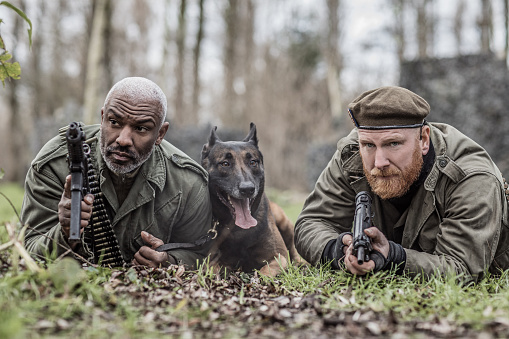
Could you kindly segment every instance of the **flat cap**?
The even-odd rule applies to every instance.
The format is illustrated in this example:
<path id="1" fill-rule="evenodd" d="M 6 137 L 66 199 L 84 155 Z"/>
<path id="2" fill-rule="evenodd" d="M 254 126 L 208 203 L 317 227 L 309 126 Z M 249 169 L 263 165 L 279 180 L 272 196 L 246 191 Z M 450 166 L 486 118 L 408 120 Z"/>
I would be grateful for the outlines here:
<path id="1" fill-rule="evenodd" d="M 411 128 L 423 126 L 424 118 L 430 113 L 430 106 L 423 98 L 407 89 L 395 86 L 387 86 L 371 90 L 363 93 L 348 105 L 348 109 L 350 116 L 358 129 L 380 129 Z"/>

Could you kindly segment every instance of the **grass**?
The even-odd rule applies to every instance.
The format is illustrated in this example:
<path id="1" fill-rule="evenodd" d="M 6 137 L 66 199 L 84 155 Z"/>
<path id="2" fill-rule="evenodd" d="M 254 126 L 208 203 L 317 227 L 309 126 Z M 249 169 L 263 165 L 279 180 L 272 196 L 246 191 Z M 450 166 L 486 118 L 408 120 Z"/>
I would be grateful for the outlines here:
<path id="1" fill-rule="evenodd" d="M 26 338 L 57 337 L 110 338 L 159 337 L 161 333 L 177 333 L 179 337 L 191 337 L 198 324 L 221 323 L 228 337 L 249 334 L 249 323 L 243 328 L 237 328 L 232 317 L 223 316 L 210 299 L 201 297 L 206 292 L 212 295 L 221 291 L 238 298 L 237 307 L 247 312 L 257 312 L 257 307 L 250 306 L 254 285 L 270 293 L 267 309 L 274 306 L 274 296 L 289 296 L 308 306 L 300 306 L 302 313 L 313 309 L 324 324 L 331 318 L 341 319 L 341 314 L 347 314 L 357 324 L 361 324 L 363 317 L 371 319 L 365 323 L 372 327 L 374 323 L 383 325 L 388 323 L 406 324 L 413 330 L 431 331 L 435 329 L 440 336 L 447 336 L 449 330 L 460 326 L 476 333 L 483 333 L 497 326 L 506 326 L 502 336 L 509 334 L 509 274 L 505 273 L 498 277 L 485 277 L 478 285 L 461 286 L 454 277 L 446 278 L 414 279 L 382 273 L 360 278 L 344 272 L 334 272 L 325 267 L 291 267 L 275 278 L 260 277 L 258 284 L 245 274 L 237 279 L 238 290 L 231 289 L 231 278 L 226 275 L 217 276 L 205 266 L 188 276 L 173 272 L 165 272 L 163 278 L 156 278 L 156 272 L 142 272 L 131 269 L 123 272 L 92 268 L 84 270 L 73 260 L 60 260 L 49 264 L 40 272 L 34 273 L 11 266 L 14 255 L 10 250 L 0 252 L 0 338 Z M 269 197 L 281 205 L 292 220 L 297 219 L 303 200 L 287 192 L 269 191 Z M 10 198 L 19 211 L 22 199 L 22 190 L 19 186 L 2 184 L 0 190 Z M 0 239 L 5 239 L 5 221 L 12 221 L 15 214 L 7 203 L 1 202 L 0 210 Z M 191 281 L 195 286 L 184 292 L 186 281 Z M 291 330 L 292 326 L 283 327 L 279 319 L 279 331 Z M 146 299 L 140 299 L 140 295 L 147 295 Z"/>
<path id="2" fill-rule="evenodd" d="M 11 219 L 17 216 L 13 209 L 11 203 L 13 204 L 17 213 L 19 214 L 23 200 L 23 196 L 24 192 L 22 187 L 18 184 L 12 183 L 0 183 L 0 218 L 0 223 L 13 220 Z M 8 199 L 7 201 L 6 196 Z"/>

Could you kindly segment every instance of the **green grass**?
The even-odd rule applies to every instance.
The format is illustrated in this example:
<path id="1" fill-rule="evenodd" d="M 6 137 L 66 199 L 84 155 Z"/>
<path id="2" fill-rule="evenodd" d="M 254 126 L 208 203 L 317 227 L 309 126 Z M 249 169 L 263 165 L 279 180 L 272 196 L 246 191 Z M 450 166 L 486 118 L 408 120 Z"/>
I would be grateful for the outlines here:
<path id="1" fill-rule="evenodd" d="M 218 308 L 229 298 L 236 296 L 239 300 L 234 306 L 246 312 L 260 315 L 258 308 L 249 305 L 255 299 L 260 299 L 267 309 L 271 309 L 280 295 L 301 300 L 300 312 L 307 316 L 315 312 L 321 320 L 348 317 L 358 324 L 363 324 L 363 316 L 369 318 L 365 323 L 377 323 L 382 328 L 396 321 L 396 327 L 407 326 L 409 333 L 417 329 L 425 334 L 435 327 L 440 331 L 460 327 L 479 334 L 502 328 L 494 337 L 509 336 L 509 276 L 507 272 L 498 277 L 486 277 L 476 285 L 462 286 L 455 277 L 422 279 L 391 275 L 383 272 L 365 277 L 355 277 L 345 272 L 330 271 L 327 267 L 291 266 L 276 278 L 261 277 L 258 281 L 243 273 L 233 278 L 224 274 L 217 276 L 205 265 L 195 272 L 186 273 L 180 276 L 175 272 L 136 271 L 132 268 L 123 272 L 100 268 L 84 270 L 72 260 L 60 260 L 43 267 L 40 273 L 32 273 L 12 264 L 15 256 L 11 249 L 0 252 L 0 338 L 82 337 L 87 338 L 159 338 L 161 333 L 176 333 L 178 337 L 193 336 L 188 332 L 201 329 L 198 324 L 221 323 L 227 336 L 236 337 L 252 334 L 253 325 L 248 322 L 239 325 L 236 318 L 222 315 Z M 303 195 L 269 190 L 269 197 L 282 206 L 289 217 L 295 222 L 303 202 Z M 3 184 L 0 190 L 10 198 L 19 212 L 23 192 L 19 186 Z M 0 220 L 11 220 L 15 215 L 7 201 L 0 203 Z M 279 331 L 292 331 L 291 326 L 279 324 Z M 0 222 L 0 239 L 5 238 L 5 229 Z M 259 290 L 269 295 L 263 299 L 260 295 Z M 446 337 L 448 333 L 437 332 L 439 336 Z"/>
<path id="2" fill-rule="evenodd" d="M 7 221 L 12 221 L 16 217 L 16 213 L 20 213 L 24 193 L 23 189 L 20 185 L 13 183 L 5 183 L 1 182 L 0 185 L 0 191 L 3 195 L 0 194 L 0 223 Z M 11 203 L 15 207 L 16 212 L 13 210 Z"/>

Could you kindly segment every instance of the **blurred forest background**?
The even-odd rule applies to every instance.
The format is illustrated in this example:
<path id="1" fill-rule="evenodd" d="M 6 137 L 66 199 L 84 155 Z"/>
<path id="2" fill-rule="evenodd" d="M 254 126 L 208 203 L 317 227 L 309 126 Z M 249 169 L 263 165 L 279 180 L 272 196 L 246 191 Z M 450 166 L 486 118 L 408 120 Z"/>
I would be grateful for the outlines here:
<path id="1" fill-rule="evenodd" d="M 0 91 L 0 166 L 5 172 L 4 180 L 22 183 L 30 162 L 45 142 L 57 133 L 58 128 L 75 120 L 99 124 L 102 104 L 109 89 L 116 81 L 128 76 L 144 76 L 156 82 L 167 95 L 171 129 L 166 138 L 196 159 L 213 126 L 218 126 L 218 134 L 223 140 L 245 137 L 251 121 L 256 124 L 264 158 L 268 185 L 275 188 L 307 191 L 334 151 L 335 142 L 353 127 L 345 114 L 348 103 L 363 91 L 384 85 L 402 85 L 422 95 L 432 106 L 431 121 L 455 122 L 490 151 L 498 150 L 495 159 L 503 171 L 509 172 L 509 167 L 502 152 L 507 142 L 504 127 L 508 125 L 506 98 L 509 85 L 507 73 L 508 45 L 508 0 L 140 0 L 9 0 L 24 11 L 33 23 L 33 45 L 29 49 L 25 22 L 15 14 L 0 7 L 0 31 L 7 49 L 22 66 L 21 80 L 8 81 Z"/>

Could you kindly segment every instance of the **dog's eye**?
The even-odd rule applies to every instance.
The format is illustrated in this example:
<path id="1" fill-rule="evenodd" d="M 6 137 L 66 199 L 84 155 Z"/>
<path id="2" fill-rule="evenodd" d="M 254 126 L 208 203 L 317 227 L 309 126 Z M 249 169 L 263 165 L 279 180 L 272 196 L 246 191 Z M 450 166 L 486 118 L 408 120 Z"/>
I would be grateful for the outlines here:
<path id="1" fill-rule="evenodd" d="M 250 166 L 255 167 L 257 167 L 259 162 L 257 161 L 259 160 L 251 160 L 250 162 Z"/>
<path id="2" fill-rule="evenodd" d="M 220 163 L 220 166 L 223 167 L 229 167 L 230 165 L 231 164 L 227 161 L 224 161 Z"/>

